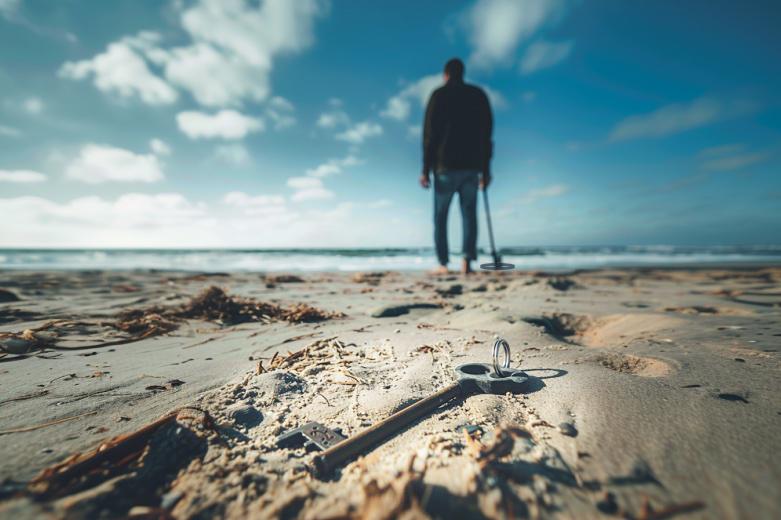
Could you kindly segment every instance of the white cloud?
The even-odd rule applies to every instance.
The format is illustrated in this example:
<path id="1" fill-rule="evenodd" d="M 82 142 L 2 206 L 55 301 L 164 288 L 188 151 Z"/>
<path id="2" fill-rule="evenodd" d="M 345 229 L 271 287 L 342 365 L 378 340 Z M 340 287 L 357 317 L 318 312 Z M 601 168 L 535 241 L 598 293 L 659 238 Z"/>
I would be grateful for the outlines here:
<path id="1" fill-rule="evenodd" d="M 25 183 L 37 183 L 45 181 L 47 177 L 42 173 L 29 170 L 0 170 L 0 182 Z"/>
<path id="2" fill-rule="evenodd" d="M 400 216 L 389 226 L 387 216 L 380 212 L 359 211 L 367 205 L 351 201 L 325 205 L 289 204 L 283 196 L 271 194 L 256 195 L 235 192 L 216 198 L 214 203 L 192 201 L 177 193 L 148 194 L 130 193 L 112 199 L 93 196 L 61 201 L 29 196 L 0 199 L 0 214 L 15 216 L 0 220 L 0 247 L 189 248 L 326 247 L 375 247 L 425 245 L 429 239 L 424 228 L 415 225 L 418 215 Z"/>
<path id="3" fill-rule="evenodd" d="M 161 156 L 167 156 L 171 154 L 171 149 L 169 145 L 165 142 L 157 138 L 152 138 L 149 143 L 150 148 L 154 154 Z"/>
<path id="4" fill-rule="evenodd" d="M 771 154 L 767 152 L 739 153 L 734 153 L 738 150 L 733 149 L 729 151 L 723 151 L 707 160 L 702 163 L 703 169 L 711 171 L 724 171 L 739 170 L 764 161 L 769 158 Z"/>
<path id="5" fill-rule="evenodd" d="M 157 39 L 155 33 L 141 33 L 134 37 L 127 37 L 108 45 L 105 51 L 88 60 L 64 63 L 58 73 L 60 77 L 76 80 L 82 80 L 93 75 L 93 83 L 99 90 L 126 98 L 137 96 L 145 103 L 152 105 L 170 104 L 177 100 L 178 94 L 171 86 L 152 72 L 139 52 L 148 44 Z"/>
<path id="6" fill-rule="evenodd" d="M 407 130 L 408 136 L 412 138 L 417 138 L 421 136 L 422 134 L 422 126 L 420 125 L 410 125 Z"/>
<path id="7" fill-rule="evenodd" d="M 148 183 L 161 181 L 164 177 L 158 157 L 152 154 L 147 155 L 137 154 L 128 150 L 105 145 L 93 144 L 87 144 L 81 150 L 78 156 L 67 165 L 65 172 L 67 178 L 93 184 L 108 182 L 144 182 Z"/>
<path id="8" fill-rule="evenodd" d="M 265 70 L 259 75 L 256 67 L 231 54 L 204 43 L 197 43 L 190 46 L 150 52 L 150 58 L 164 67 L 166 77 L 170 83 L 189 92 L 199 104 L 208 107 L 240 106 L 244 101 L 262 101 L 269 95 L 268 70 Z"/>
<path id="9" fill-rule="evenodd" d="M 247 101 L 264 101 L 270 94 L 270 74 L 277 56 L 301 51 L 313 44 L 313 21 L 326 11 L 326 2 L 319 0 L 262 0 L 258 2 L 242 0 L 200 0 L 185 6 L 181 1 L 174 4 L 180 16 L 180 24 L 191 40 L 185 45 L 165 48 L 159 41 L 122 39 L 109 45 L 106 52 L 91 59 L 63 66 L 63 76 L 81 79 L 91 72 L 96 73 L 96 85 L 103 90 L 117 90 L 124 96 L 138 94 L 148 104 L 171 102 L 176 93 L 172 85 L 189 92 L 199 104 L 209 107 L 240 107 Z M 152 73 L 147 65 L 147 60 L 162 69 L 165 80 Z"/>
<path id="10" fill-rule="evenodd" d="M 528 103 L 533 101 L 537 98 L 537 93 L 533 91 L 526 91 L 522 93 L 522 97 L 523 101 Z"/>
<path id="11" fill-rule="evenodd" d="M 269 107 L 279 111 L 288 112 L 294 111 L 295 109 L 294 105 L 288 100 L 280 96 L 273 96 L 269 101 Z"/>
<path id="12" fill-rule="evenodd" d="M 341 110 L 330 110 L 332 111 L 325 112 L 320 115 L 316 123 L 318 127 L 325 128 L 334 128 L 338 126 L 345 126 L 350 123 L 350 119 L 347 113 Z"/>
<path id="13" fill-rule="evenodd" d="M 689 103 L 668 105 L 650 113 L 628 117 L 614 127 L 609 136 L 609 141 L 618 141 L 643 138 L 656 138 L 678 133 L 711 124 L 721 120 L 746 114 L 754 110 L 753 104 L 745 101 L 727 102 L 711 98 L 699 98 Z"/>
<path id="14" fill-rule="evenodd" d="M 382 135 L 383 131 L 382 127 L 379 124 L 367 121 L 363 121 L 352 125 L 342 132 L 336 135 L 336 139 L 345 141 L 357 145 L 363 143 L 366 139 Z"/>
<path id="15" fill-rule="evenodd" d="M 521 197 L 520 202 L 527 204 L 533 204 L 544 199 L 553 198 L 561 196 L 569 192 L 570 190 L 569 186 L 562 184 L 554 184 L 542 188 L 534 189 L 529 191 Z"/>
<path id="16" fill-rule="evenodd" d="M 332 175 L 341 173 L 344 168 L 362 164 L 362 161 L 353 155 L 349 155 L 340 159 L 330 159 L 314 168 L 309 169 L 305 172 L 307 176 L 322 178 Z"/>
<path id="17" fill-rule="evenodd" d="M 250 164 L 252 161 L 251 155 L 245 146 L 239 143 L 220 145 L 215 148 L 215 157 L 229 164 L 236 166 L 244 166 Z"/>
<path id="18" fill-rule="evenodd" d="M 264 216 L 281 215 L 289 211 L 284 197 L 279 195 L 261 195 L 251 196 L 242 192 L 235 191 L 226 194 L 223 198 L 223 203 L 230 206 L 240 209 L 245 215 L 252 216 Z"/>
<path id="19" fill-rule="evenodd" d="M 127 193 L 114 200 L 108 200 L 95 196 L 84 197 L 61 203 L 39 197 L 29 196 L 0 200 L 0 213 L 15 215 L 15 219 L 0 219 L 0 233 L 3 245 L 26 247 L 131 247 L 136 246 L 169 247 L 173 244 L 185 247 L 194 247 L 201 244 L 210 229 L 214 227 L 203 204 L 192 203 L 178 193 L 164 193 L 152 195 L 136 193 Z"/>
<path id="20" fill-rule="evenodd" d="M 268 118 L 272 121 L 276 130 L 284 129 L 295 125 L 296 119 L 293 115 L 295 108 L 293 104 L 288 100 L 279 96 L 274 96 L 269 101 L 265 113 Z"/>
<path id="21" fill-rule="evenodd" d="M 257 205 L 283 205 L 285 201 L 284 197 L 280 195 L 270 195 L 250 196 L 242 192 L 235 191 L 227 193 L 223 198 L 223 202 L 227 204 L 242 207 Z"/>
<path id="22" fill-rule="evenodd" d="M 287 184 L 289 187 L 295 190 L 294 194 L 291 196 L 291 200 L 297 202 L 315 200 L 329 199 L 333 197 L 334 193 L 324 188 L 320 178 L 312 177 L 293 177 L 288 179 Z"/>
<path id="23" fill-rule="evenodd" d="M 414 101 L 419 103 L 424 108 L 433 91 L 443 84 L 443 78 L 441 74 L 433 74 L 425 76 L 407 86 L 396 95 L 390 98 L 387 103 L 385 108 L 380 114 L 385 117 L 402 121 L 408 119 L 411 111 L 411 102 Z"/>
<path id="24" fill-rule="evenodd" d="M 12 19 L 16 14 L 21 4 L 21 0 L 0 0 L 0 16 L 1 16 L 7 19 Z"/>
<path id="25" fill-rule="evenodd" d="M 11 137 L 17 137 L 21 135 L 21 133 L 18 129 L 8 126 L 0 125 L 0 136 Z"/>
<path id="26" fill-rule="evenodd" d="M 514 61 L 515 52 L 519 44 L 531 36 L 547 22 L 553 19 L 562 11 L 563 0 L 478 0 L 467 14 L 466 22 L 469 39 L 473 49 L 470 59 L 471 64 L 482 67 L 506 64 Z"/>
<path id="27" fill-rule="evenodd" d="M 246 116 L 234 110 L 222 110 L 213 115 L 197 111 L 190 111 L 180 112 L 176 117 L 179 129 L 191 139 L 208 138 L 221 138 L 227 140 L 243 139 L 248 133 L 262 131 L 266 127 L 261 119 Z"/>
<path id="28" fill-rule="evenodd" d="M 534 43 L 528 47 L 521 61 L 520 69 L 523 74 L 530 74 L 537 71 L 554 66 L 567 58 L 571 52 L 574 45 L 573 41 L 561 42 L 552 42 L 540 41 Z"/>
<path id="29" fill-rule="evenodd" d="M 39 114 L 43 111 L 44 107 L 44 102 L 39 98 L 35 97 L 31 97 L 24 100 L 22 106 L 26 112 L 35 115 Z"/>

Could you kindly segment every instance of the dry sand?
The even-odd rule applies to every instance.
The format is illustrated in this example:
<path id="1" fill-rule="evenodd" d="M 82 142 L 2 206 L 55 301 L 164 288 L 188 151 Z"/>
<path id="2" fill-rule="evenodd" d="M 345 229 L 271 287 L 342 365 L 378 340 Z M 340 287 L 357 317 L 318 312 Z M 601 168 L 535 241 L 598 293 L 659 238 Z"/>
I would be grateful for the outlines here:
<path id="1" fill-rule="evenodd" d="M 521 272 L 431 277 L 421 273 L 325 274 L 278 277 L 255 274 L 192 274 L 155 272 L 0 272 L 0 376 L 0 517 L 20 519 L 42 516 L 85 518 L 143 515 L 156 518 L 216 517 L 387 518 L 395 517 L 688 518 L 781 518 L 781 385 L 779 357 L 781 334 L 781 268 L 711 270 L 614 270 L 554 274 Z M 487 362 L 495 335 L 508 339 L 514 363 L 533 377 L 527 393 L 519 395 L 478 395 L 443 407 L 324 481 L 307 471 L 311 454 L 301 449 L 276 449 L 276 435 L 314 420 L 352 435 L 398 409 L 453 382 L 453 366 L 470 361 Z M 238 324 L 220 323 L 214 314 L 185 319 L 180 309 L 210 285 L 222 288 L 232 297 L 279 304 L 282 311 L 301 302 L 335 314 L 324 321 L 305 323 L 255 315 Z M 177 409 L 160 427 L 103 446 L 104 465 L 68 464 L 27 486 L 37 474 L 79 452 L 85 453 L 115 436 L 132 433 Z M 117 322 L 118 312 L 142 309 L 138 322 Z"/>

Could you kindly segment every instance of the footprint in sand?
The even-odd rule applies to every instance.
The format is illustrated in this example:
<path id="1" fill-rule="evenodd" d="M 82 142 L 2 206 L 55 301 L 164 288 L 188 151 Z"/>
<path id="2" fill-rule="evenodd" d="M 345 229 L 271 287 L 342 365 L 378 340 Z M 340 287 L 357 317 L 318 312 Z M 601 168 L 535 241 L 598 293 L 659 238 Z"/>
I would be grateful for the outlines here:
<path id="1" fill-rule="evenodd" d="M 736 394 L 728 393 L 719 393 L 716 397 L 723 400 L 734 402 L 741 402 L 749 405 L 749 401 L 744 397 Z"/>
<path id="2" fill-rule="evenodd" d="M 730 307 L 717 307 L 697 305 L 691 306 L 668 307 L 661 309 L 665 312 L 671 312 L 692 315 L 715 315 L 745 316 L 753 314 L 753 312 L 749 310 L 741 309 Z"/>
<path id="3" fill-rule="evenodd" d="M 561 341 L 591 347 L 614 347 L 623 346 L 633 339 L 641 339 L 649 334 L 664 330 L 674 330 L 681 327 L 686 322 L 682 319 L 665 315 L 648 313 L 640 314 L 621 314 L 596 317 L 585 315 L 576 315 L 565 313 L 553 313 L 535 317 L 522 318 L 527 323 L 542 327 L 546 333 Z"/>
<path id="4" fill-rule="evenodd" d="M 601 365 L 612 370 L 623 373 L 627 373 L 643 377 L 663 377 L 668 375 L 673 371 L 672 366 L 668 363 L 659 359 L 621 354 L 605 354 L 595 358 Z"/>

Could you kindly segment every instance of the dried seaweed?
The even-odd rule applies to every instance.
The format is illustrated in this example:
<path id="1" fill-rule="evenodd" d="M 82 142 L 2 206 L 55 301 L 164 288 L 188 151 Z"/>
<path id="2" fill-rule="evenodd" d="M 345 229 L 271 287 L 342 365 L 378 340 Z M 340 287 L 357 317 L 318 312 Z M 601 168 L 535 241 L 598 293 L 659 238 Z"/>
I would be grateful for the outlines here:
<path id="1" fill-rule="evenodd" d="M 147 337 L 164 334 L 177 329 L 179 325 L 178 320 L 174 320 L 170 316 L 166 316 L 164 311 L 156 309 L 150 310 L 131 310 L 120 313 L 117 317 L 116 321 L 108 324 L 116 329 L 142 339 Z"/>
<path id="2" fill-rule="evenodd" d="M 270 283 L 302 283 L 306 281 L 302 278 L 295 275 L 287 275 L 284 274 L 280 275 L 270 275 L 265 277 L 265 280 Z"/>
<path id="3" fill-rule="evenodd" d="M 46 349 L 83 350 L 123 344 L 169 333 L 176 330 L 185 319 L 197 319 L 215 322 L 225 325 L 233 325 L 250 322 L 269 323 L 275 321 L 285 321 L 291 323 L 309 323 L 344 317 L 344 313 L 325 311 L 304 303 L 288 306 L 229 296 L 219 287 L 211 286 L 180 307 L 156 307 L 123 311 L 117 315 L 114 320 L 91 322 L 68 320 L 54 320 L 34 329 L 29 329 L 19 333 L 0 333 L 0 340 L 20 340 L 16 351 L 11 351 L 5 343 L 0 344 L 0 359 L 9 354 L 17 354 L 2 360 L 8 361 L 38 354 Z M 55 342 L 66 330 L 97 326 L 113 328 L 130 336 L 110 341 L 74 347 L 58 347 Z"/>
<path id="4" fill-rule="evenodd" d="M 352 281 L 356 283 L 365 283 L 369 285 L 375 286 L 379 285 L 383 278 L 390 274 L 389 272 L 368 272 L 362 273 L 358 272 L 360 273 L 355 273 L 352 277 Z"/>
<path id="5" fill-rule="evenodd" d="M 152 435 L 166 425 L 186 421 L 202 430 L 213 430 L 214 426 L 210 414 L 197 408 L 187 407 L 170 413 L 132 433 L 118 436 L 102 443 L 92 451 L 83 454 L 79 453 L 73 455 L 62 462 L 45 469 L 29 482 L 28 491 L 33 495 L 44 498 L 63 495 L 95 480 L 104 481 L 142 458 L 148 447 Z"/>
<path id="6" fill-rule="evenodd" d="M 219 287 L 211 286 L 179 310 L 174 312 L 174 316 L 181 318 L 192 318 L 232 325 L 249 322 L 280 320 L 295 323 L 323 321 L 329 319 L 343 317 L 342 313 L 324 311 L 303 303 L 296 304 L 289 307 L 285 307 L 271 303 L 261 302 L 251 299 L 230 297 Z"/>

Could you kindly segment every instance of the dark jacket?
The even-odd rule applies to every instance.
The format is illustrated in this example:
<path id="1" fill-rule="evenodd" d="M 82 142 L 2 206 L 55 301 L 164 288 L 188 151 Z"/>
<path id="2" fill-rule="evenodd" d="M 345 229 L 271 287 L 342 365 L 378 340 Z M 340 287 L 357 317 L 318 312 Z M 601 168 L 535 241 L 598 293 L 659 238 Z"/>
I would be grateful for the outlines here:
<path id="1" fill-rule="evenodd" d="M 443 86 L 434 91 L 429 100 L 425 116 L 423 136 L 424 174 L 430 171 L 457 170 L 467 170 L 484 171 L 488 168 L 493 149 L 492 136 L 493 120 L 489 101 L 483 90 L 478 87 L 452 79 Z"/>

